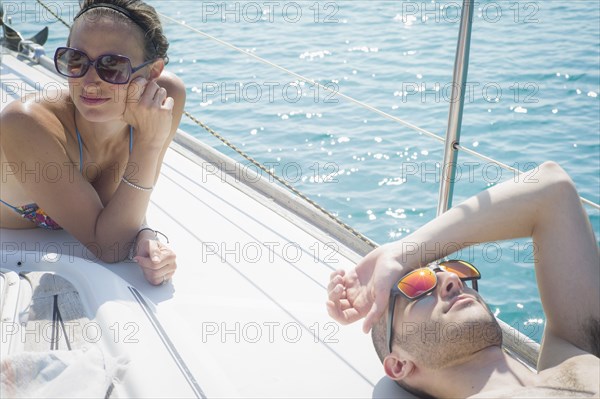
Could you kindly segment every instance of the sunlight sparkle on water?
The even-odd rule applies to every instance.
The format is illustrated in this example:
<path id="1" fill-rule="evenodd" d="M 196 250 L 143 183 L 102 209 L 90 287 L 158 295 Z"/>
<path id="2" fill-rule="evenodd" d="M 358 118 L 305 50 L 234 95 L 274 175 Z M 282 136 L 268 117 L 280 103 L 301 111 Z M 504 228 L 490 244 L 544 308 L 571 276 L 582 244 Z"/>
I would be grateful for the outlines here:
<path id="1" fill-rule="evenodd" d="M 405 219 L 408 217 L 407 216 L 404 209 L 399 209 L 393 210 L 389 209 L 386 211 L 386 215 L 393 217 L 391 218 L 400 219 Z"/>
<path id="2" fill-rule="evenodd" d="M 379 185 L 377 186 L 384 186 L 382 185 L 389 186 L 399 186 L 407 182 L 406 178 L 395 177 L 397 178 L 388 179 L 390 178 L 385 178 L 377 184 Z"/>
<path id="3" fill-rule="evenodd" d="M 303 53 L 298 57 L 301 59 L 307 59 L 311 61 L 312 61 L 316 58 L 324 58 L 325 56 L 332 55 L 330 54 L 332 53 L 327 50 L 322 50 L 320 51 L 309 52 L 309 51 Z"/>
<path id="4" fill-rule="evenodd" d="M 524 325 L 533 325 L 537 324 L 540 325 L 544 323 L 543 319 L 539 319 L 531 318 L 524 322 Z"/>
<path id="5" fill-rule="evenodd" d="M 514 109 L 514 112 L 519 113 L 525 114 L 528 113 L 528 109 L 520 106 L 519 106 Z"/>

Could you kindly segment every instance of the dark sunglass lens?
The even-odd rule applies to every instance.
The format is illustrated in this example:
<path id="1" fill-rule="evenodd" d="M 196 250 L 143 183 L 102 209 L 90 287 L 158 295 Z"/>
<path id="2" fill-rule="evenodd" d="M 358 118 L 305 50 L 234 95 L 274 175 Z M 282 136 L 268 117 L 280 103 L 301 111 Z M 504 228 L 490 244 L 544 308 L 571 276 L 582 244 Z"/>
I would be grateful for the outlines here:
<path id="1" fill-rule="evenodd" d="M 105 55 L 98 60 L 96 65 L 98 74 L 102 79 L 110 83 L 119 84 L 123 84 L 128 82 L 131 74 L 131 65 L 128 58 L 115 55 Z"/>
<path id="2" fill-rule="evenodd" d="M 89 63 L 89 58 L 82 52 L 72 49 L 59 49 L 56 54 L 56 65 L 59 72 L 60 73 L 69 77 L 80 77 L 86 74 Z"/>

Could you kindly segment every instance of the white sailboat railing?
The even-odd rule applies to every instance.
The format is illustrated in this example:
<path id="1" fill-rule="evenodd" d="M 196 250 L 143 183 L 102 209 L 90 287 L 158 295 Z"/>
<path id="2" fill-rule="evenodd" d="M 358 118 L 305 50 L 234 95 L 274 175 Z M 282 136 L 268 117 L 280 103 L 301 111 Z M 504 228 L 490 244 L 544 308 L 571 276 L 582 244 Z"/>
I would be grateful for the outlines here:
<path id="1" fill-rule="evenodd" d="M 437 214 L 439 216 L 448 210 L 452 205 L 453 191 L 456 173 L 456 168 L 461 129 L 469 62 L 470 44 L 472 28 L 474 0 L 464 0 L 462 10 L 458 41 L 455 59 L 452 87 L 452 92 L 449 110 L 448 123 L 446 134 L 443 166 L 447 166 L 447 173 L 443 174 L 440 184 Z"/>

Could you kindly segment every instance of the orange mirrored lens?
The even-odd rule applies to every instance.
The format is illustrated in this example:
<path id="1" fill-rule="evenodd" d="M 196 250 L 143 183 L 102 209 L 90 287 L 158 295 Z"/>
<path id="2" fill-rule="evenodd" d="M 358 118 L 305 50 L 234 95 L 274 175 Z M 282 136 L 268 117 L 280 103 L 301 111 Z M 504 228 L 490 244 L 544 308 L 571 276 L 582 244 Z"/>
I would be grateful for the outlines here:
<path id="1" fill-rule="evenodd" d="M 411 300 L 431 290 L 436 284 L 436 279 L 435 272 L 427 268 L 421 268 L 423 269 L 418 269 L 408 274 L 398 282 L 398 289 Z"/>
<path id="2" fill-rule="evenodd" d="M 480 277 L 480 273 L 473 266 L 466 262 L 457 260 L 452 260 L 450 261 L 446 261 L 439 264 L 447 271 L 456 274 L 460 279 L 464 279 L 475 278 Z"/>

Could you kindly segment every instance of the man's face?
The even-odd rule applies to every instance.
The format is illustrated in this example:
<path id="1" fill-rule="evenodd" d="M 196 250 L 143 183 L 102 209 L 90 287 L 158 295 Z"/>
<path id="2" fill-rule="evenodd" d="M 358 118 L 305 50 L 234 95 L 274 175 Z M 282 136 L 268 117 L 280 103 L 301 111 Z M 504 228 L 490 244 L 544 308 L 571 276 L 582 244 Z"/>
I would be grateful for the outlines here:
<path id="1" fill-rule="evenodd" d="M 468 287 L 453 273 L 438 271 L 436 275 L 438 280 L 436 288 L 429 294 L 415 301 L 411 301 L 398 295 L 394 318 L 394 331 L 395 335 L 394 348 L 405 351 L 418 365 L 432 369 L 438 369 L 466 361 L 471 354 L 488 347 L 501 345 L 502 339 L 500 327 L 483 300 L 476 291 Z"/>

